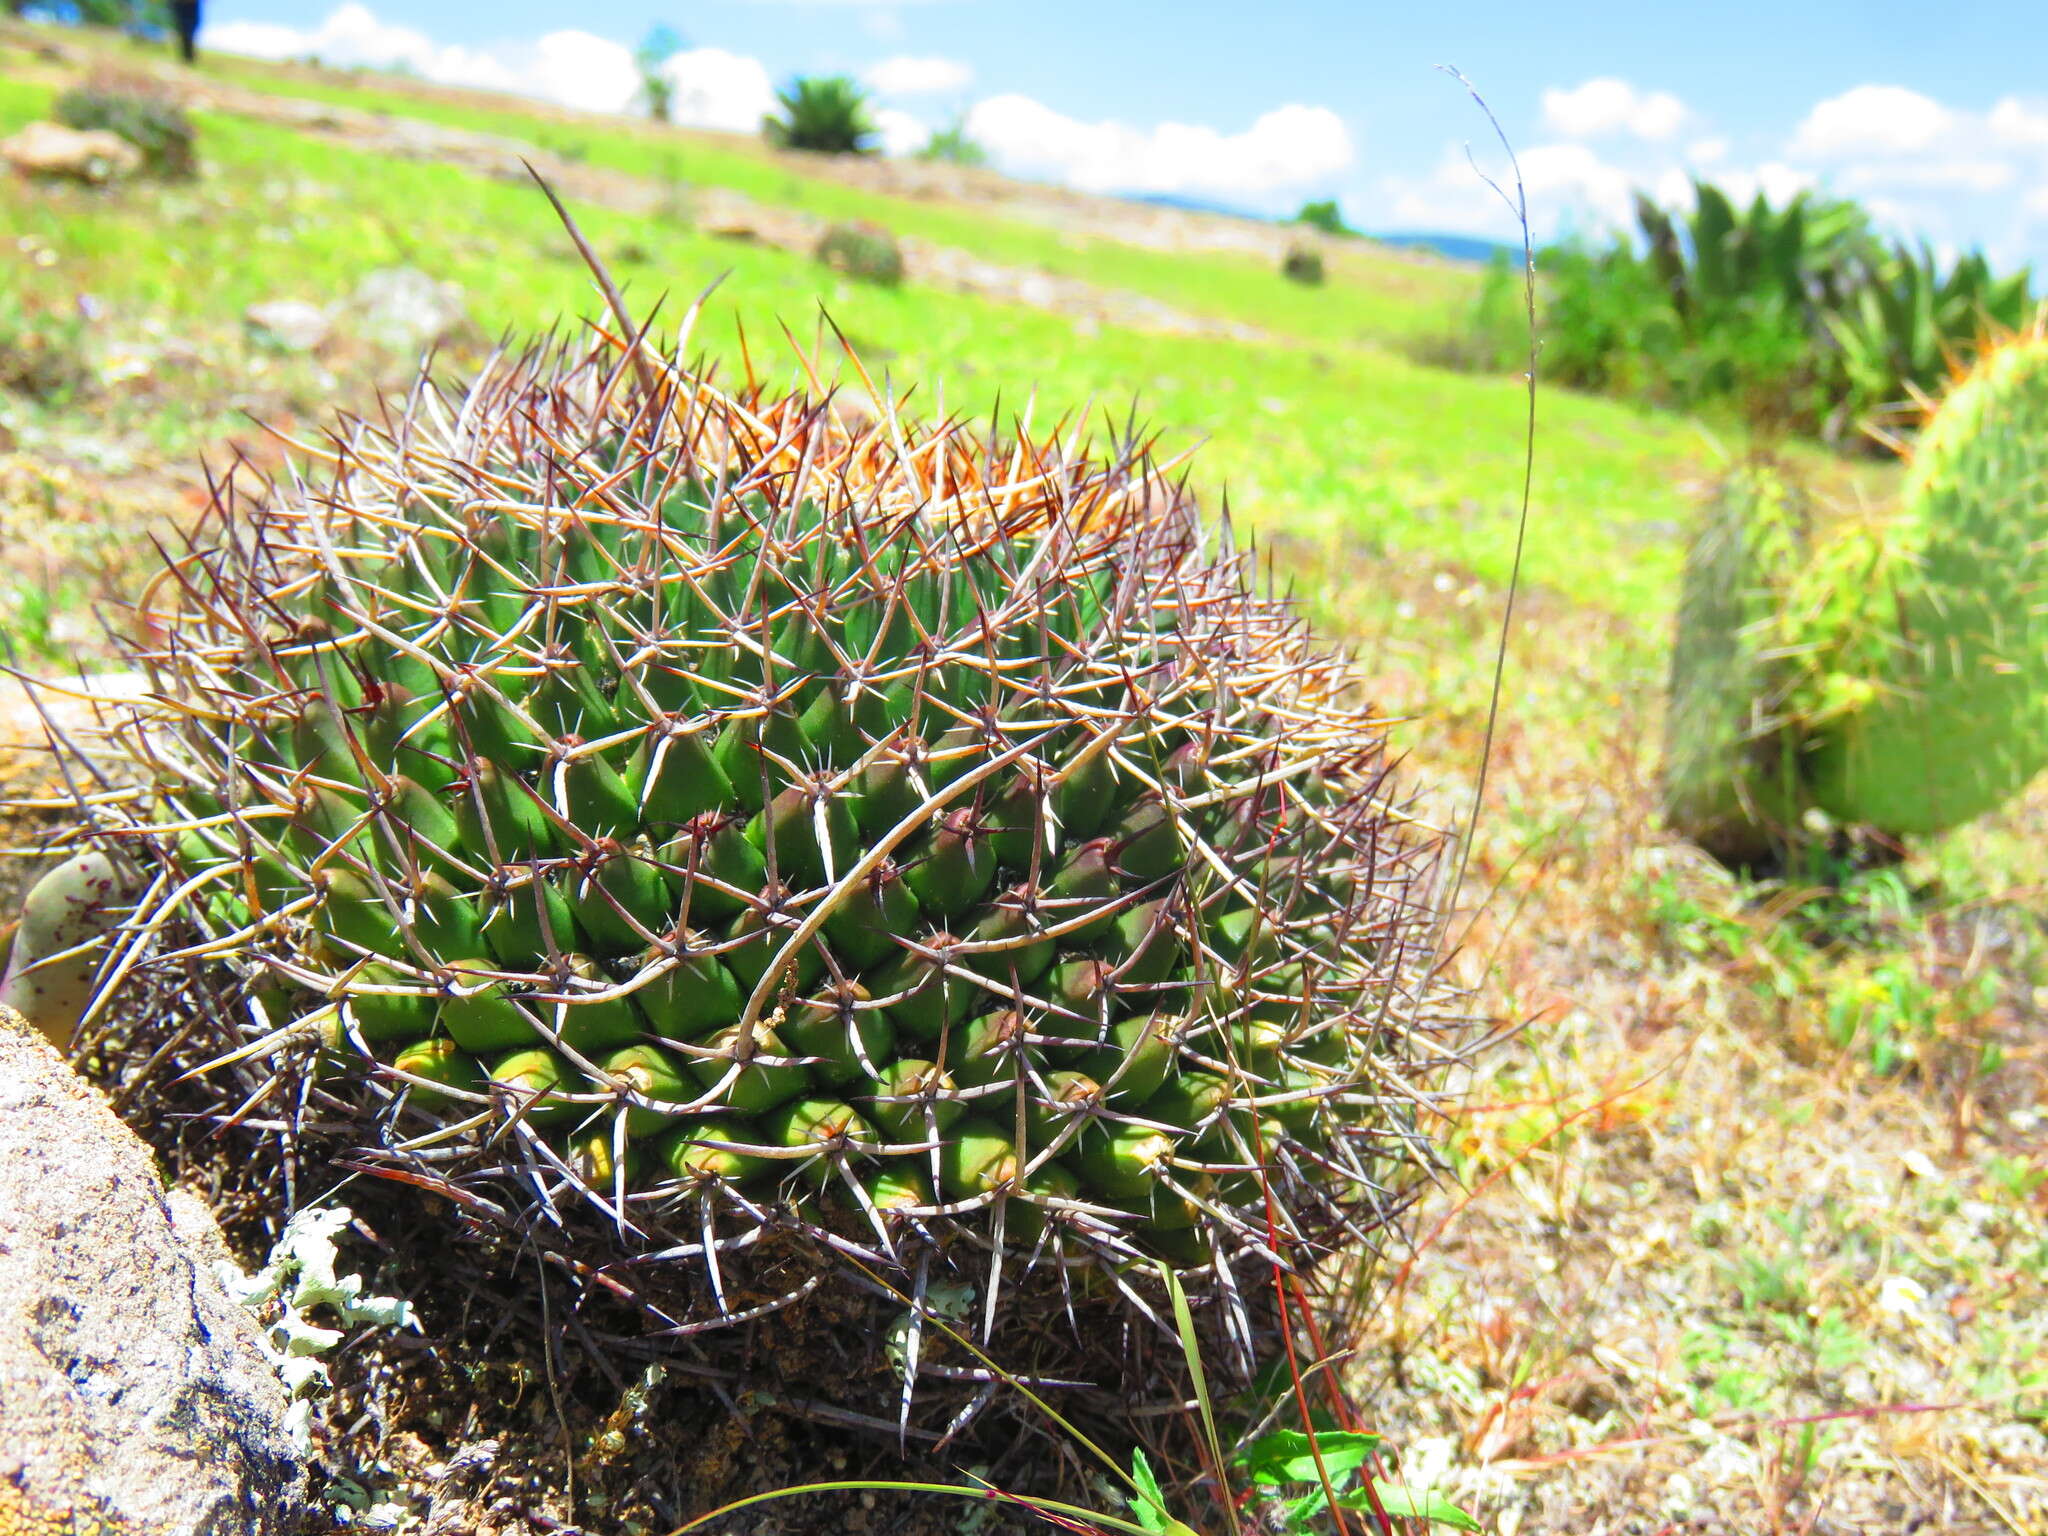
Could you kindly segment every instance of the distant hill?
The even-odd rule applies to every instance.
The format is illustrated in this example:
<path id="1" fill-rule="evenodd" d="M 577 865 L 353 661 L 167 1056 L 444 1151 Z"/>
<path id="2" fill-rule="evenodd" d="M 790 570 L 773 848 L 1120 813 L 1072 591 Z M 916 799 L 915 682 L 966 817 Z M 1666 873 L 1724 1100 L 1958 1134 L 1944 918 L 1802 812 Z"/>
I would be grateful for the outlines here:
<path id="1" fill-rule="evenodd" d="M 1168 193 L 1132 193 L 1122 195 L 1126 201 L 1166 207 L 1185 211 L 1212 214 L 1264 223 L 1277 222 L 1272 216 L 1221 202 L 1190 196 Z"/>
<path id="2" fill-rule="evenodd" d="M 1399 248 L 1427 250 L 1448 258 L 1484 264 L 1493 260 L 1497 254 L 1505 254 L 1512 260 L 1520 260 L 1521 247 L 1466 236 L 1424 232 L 1377 233 L 1368 237 L 1382 244 Z"/>
<path id="3" fill-rule="evenodd" d="M 1450 259 L 1486 265 L 1499 253 L 1518 261 L 1521 247 L 1462 235 L 1428 232 L 1392 232 L 1366 235 L 1370 239 L 1389 247 L 1427 251 Z M 1213 200 L 1171 193 L 1125 194 L 1127 201 L 1266 223 L 1287 223 L 1291 221 Z"/>

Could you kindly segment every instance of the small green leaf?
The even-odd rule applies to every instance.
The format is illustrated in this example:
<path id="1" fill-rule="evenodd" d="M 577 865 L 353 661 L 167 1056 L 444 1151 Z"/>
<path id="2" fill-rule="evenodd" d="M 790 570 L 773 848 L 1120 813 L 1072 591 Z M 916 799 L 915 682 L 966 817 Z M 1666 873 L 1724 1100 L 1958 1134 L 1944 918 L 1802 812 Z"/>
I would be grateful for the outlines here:
<path id="1" fill-rule="evenodd" d="M 1138 1523 L 1147 1531 L 1159 1536 L 1172 1536 L 1173 1529 L 1178 1523 L 1166 1512 L 1161 1489 L 1142 1449 L 1134 1449 L 1133 1454 L 1132 1479 L 1138 1494 L 1127 1501 Z"/>
<path id="2" fill-rule="evenodd" d="M 1316 1454 L 1319 1449 L 1323 1468 L 1334 1485 L 1361 1467 L 1384 1443 L 1383 1437 L 1367 1432 L 1332 1431 L 1318 1432 L 1312 1445 L 1309 1435 L 1299 1430 L 1275 1430 L 1257 1439 L 1240 1454 L 1238 1461 L 1255 1481 L 1267 1484 L 1320 1481 Z"/>
<path id="3" fill-rule="evenodd" d="M 1481 1529 L 1479 1522 L 1434 1491 L 1408 1489 L 1397 1484 L 1375 1479 L 1371 1487 L 1378 1496 L 1379 1506 L 1388 1517 L 1421 1519 L 1461 1530 L 1477 1531 Z M 1364 1490 L 1340 1495 L 1338 1502 L 1346 1508 L 1371 1509 L 1371 1500 Z"/>

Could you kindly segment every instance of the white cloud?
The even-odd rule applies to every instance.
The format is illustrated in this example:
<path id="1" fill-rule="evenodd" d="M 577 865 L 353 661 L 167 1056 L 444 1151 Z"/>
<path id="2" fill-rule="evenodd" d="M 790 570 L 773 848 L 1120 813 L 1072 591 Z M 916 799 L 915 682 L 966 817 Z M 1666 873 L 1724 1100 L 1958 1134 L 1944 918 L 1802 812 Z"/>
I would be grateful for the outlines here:
<path id="1" fill-rule="evenodd" d="M 1634 231 L 1636 224 L 1635 196 L 1639 190 L 1664 207 L 1689 211 L 1694 205 L 1694 171 L 1668 151 L 1653 159 L 1615 163 L 1583 144 L 1551 143 L 1533 147 L 1519 156 L 1533 234 L 1542 243 L 1570 231 L 1598 238 L 1610 231 Z M 1518 232 L 1511 214 L 1458 150 L 1447 150 L 1433 172 L 1423 181 L 1390 176 L 1381 183 L 1390 205 L 1387 227 L 1431 230 L 1513 239 Z M 1710 179 L 1738 202 L 1748 203 L 1760 190 L 1775 207 L 1818 183 L 1813 172 L 1772 160 L 1759 165 L 1719 165 Z M 1481 166 L 1512 194 L 1513 186 L 1505 166 Z"/>
<path id="2" fill-rule="evenodd" d="M 974 75 L 972 68 L 963 62 L 946 58 L 899 55 L 884 60 L 864 72 L 863 79 L 868 86 L 881 95 L 894 96 L 938 95 L 960 91 L 970 84 Z"/>
<path id="3" fill-rule="evenodd" d="M 279 24 L 230 21 L 205 27 L 199 41 L 210 50 L 273 58 L 315 56 L 332 65 L 407 69 L 439 82 L 516 89 L 515 76 L 501 61 L 487 53 L 455 46 L 438 45 L 422 32 L 381 20 L 362 4 L 346 3 L 334 10 L 315 28 L 301 29 Z"/>
<path id="4" fill-rule="evenodd" d="M 979 102 L 968 115 L 966 129 L 999 166 L 1018 174 L 1051 178 L 1093 191 L 1225 194 L 1250 198 L 1321 182 L 1352 164 L 1355 152 L 1343 120 L 1327 108 L 1290 104 L 1265 112 L 1245 131 L 1229 135 L 1209 126 L 1169 122 L 1141 128 L 1112 121 L 1081 122 L 1026 96 L 1005 93 Z"/>
<path id="5" fill-rule="evenodd" d="M 878 130 L 881 152 L 889 156 L 901 156 L 911 154 L 924 147 L 931 137 L 931 128 L 915 115 L 898 109 L 884 107 L 874 110 L 871 115 Z"/>
<path id="6" fill-rule="evenodd" d="M 1847 187 L 1860 188 L 1891 186 L 1992 192 L 2010 185 L 2018 173 L 2010 162 L 1986 159 L 1948 159 L 1928 162 L 1890 161 L 1853 164 L 1843 171 L 1842 178 Z"/>
<path id="7" fill-rule="evenodd" d="M 682 126 L 741 132 L 757 132 L 763 117 L 777 109 L 777 100 L 767 71 L 759 60 L 713 48 L 699 48 L 675 54 L 661 66 L 672 85 L 671 120 Z"/>
<path id="8" fill-rule="evenodd" d="M 1600 224 L 1623 224 L 1632 216 L 1634 179 L 1628 172 L 1601 159 L 1596 153 L 1581 144 L 1552 144 L 1533 147 L 1519 156 L 1524 188 L 1530 202 L 1593 215 Z"/>
<path id="9" fill-rule="evenodd" d="M 529 48 L 508 49 L 508 63 L 521 82 L 515 89 L 575 108 L 591 111 L 620 111 L 628 106 L 640 89 L 641 75 L 628 49 L 618 43 L 576 29 L 547 33 Z"/>
<path id="10" fill-rule="evenodd" d="M 1695 141 L 1687 147 L 1686 156 L 1691 163 L 1702 166 L 1716 164 L 1726 159 L 1730 147 L 1727 139 L 1720 137 L 1710 137 Z"/>
<path id="11" fill-rule="evenodd" d="M 475 48 L 440 44 L 413 28 L 383 20 L 357 0 L 348 0 L 314 27 L 302 29 L 279 24 L 231 21 L 208 26 L 200 41 L 210 49 L 267 58 L 316 57 L 331 65 L 405 69 L 433 82 L 526 94 L 582 110 L 616 112 L 632 110 L 640 93 L 640 76 L 630 51 L 619 43 L 576 29 L 556 30 L 534 41 Z M 673 85 L 672 120 L 684 126 L 752 133 L 776 103 L 769 75 L 760 61 L 714 47 L 678 52 L 660 66 Z"/>
<path id="12" fill-rule="evenodd" d="M 1595 233 L 1632 222 L 1634 187 L 1643 179 L 1607 161 L 1583 144 L 1552 144 L 1534 146 L 1518 155 L 1533 233 L 1539 242 L 1550 240 L 1564 227 Z M 1387 177 L 1382 184 L 1391 201 L 1388 227 L 1514 238 L 1519 234 L 1514 217 L 1496 192 L 1481 179 L 1482 170 L 1512 196 L 1515 187 L 1506 165 L 1473 167 L 1462 150 L 1449 148 L 1426 179 Z"/>
<path id="13" fill-rule="evenodd" d="M 1871 153 L 1913 153 L 1930 148 L 1956 127 L 1956 115 L 1928 96 L 1900 86 L 1863 85 L 1818 103 L 1795 130 L 1789 151 L 1795 156 L 1826 158 Z"/>
<path id="14" fill-rule="evenodd" d="M 233 21 L 207 26 L 200 40 L 207 49 L 270 58 L 317 56 L 326 64 L 406 69 L 434 82 L 522 93 L 587 110 L 621 110 L 629 104 L 640 83 L 629 51 L 622 45 L 576 29 L 557 30 L 530 43 L 483 49 L 439 44 L 415 29 L 382 20 L 365 6 L 350 0 L 309 30 L 277 24 Z"/>
<path id="15" fill-rule="evenodd" d="M 1592 79 L 1571 90 L 1545 89 L 1541 99 L 1543 122 L 1551 131 L 1575 140 L 1624 133 L 1653 142 L 1670 139 L 1690 116 L 1680 99 L 1667 91 L 1642 92 L 1628 82 L 1611 76 Z"/>
<path id="16" fill-rule="evenodd" d="M 1716 174 L 1713 182 L 1737 202 L 1748 203 L 1760 192 L 1773 206 L 1781 206 L 1801 192 L 1812 190 L 1819 184 L 1814 172 L 1773 160 L 1754 167 L 1733 169 Z"/>
<path id="17" fill-rule="evenodd" d="M 2048 103 L 2030 106 L 2016 97 L 2005 97 L 1995 103 L 1986 121 L 1994 139 L 2002 143 L 2025 147 L 2048 148 Z"/>

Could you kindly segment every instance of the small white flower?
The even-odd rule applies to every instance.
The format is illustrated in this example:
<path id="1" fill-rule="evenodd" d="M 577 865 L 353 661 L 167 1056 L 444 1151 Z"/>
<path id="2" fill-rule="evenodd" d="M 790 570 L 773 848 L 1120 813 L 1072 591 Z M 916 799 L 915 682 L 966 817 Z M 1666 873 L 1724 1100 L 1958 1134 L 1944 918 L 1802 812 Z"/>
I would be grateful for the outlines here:
<path id="1" fill-rule="evenodd" d="M 1876 1304 L 1880 1311 L 1902 1316 L 1911 1316 L 1917 1313 L 1928 1299 L 1927 1290 L 1905 1275 L 1889 1275 L 1881 1284 Z"/>

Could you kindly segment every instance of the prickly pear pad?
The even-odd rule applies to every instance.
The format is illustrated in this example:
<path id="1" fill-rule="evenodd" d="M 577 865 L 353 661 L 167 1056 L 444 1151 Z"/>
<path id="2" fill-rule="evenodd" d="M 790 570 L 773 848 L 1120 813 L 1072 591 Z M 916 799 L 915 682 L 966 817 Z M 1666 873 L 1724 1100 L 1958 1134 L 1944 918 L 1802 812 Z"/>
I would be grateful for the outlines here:
<path id="1" fill-rule="evenodd" d="M 872 416 L 837 399 L 723 388 L 644 347 L 601 341 L 505 358 L 459 394 L 421 383 L 394 420 L 345 422 L 307 477 L 245 495 L 229 488 L 139 606 L 134 662 L 153 678 L 154 702 L 108 715 L 101 743 L 149 788 L 96 801 L 97 829 L 153 875 L 117 965 L 151 1015 L 135 1039 L 211 1040 L 220 1112 L 288 1136 L 302 1183 L 343 1162 L 445 1194 L 465 1214 L 585 1251 L 693 1261 L 707 1276 L 707 1321 L 732 1315 L 721 1268 L 768 1232 L 803 1236 L 821 1268 L 843 1259 L 903 1274 L 915 1254 L 983 1255 L 992 1319 L 1006 1263 L 1095 1273 L 1143 1307 L 1126 1274 L 1163 1258 L 1229 1289 L 1239 1261 L 1304 1267 L 1344 1232 L 1365 1236 L 1399 1207 L 1422 1155 L 1414 1109 L 1449 1050 L 1431 899 L 1439 838 L 1406 812 L 1388 770 L 1384 728 L 1287 606 L 1253 592 L 1250 564 L 1132 444 L 1104 463 L 1054 443 Z"/>
<path id="2" fill-rule="evenodd" d="M 1852 699 L 1819 733 L 1809 770 L 1816 802 L 1840 820 L 1870 824 L 1895 835 L 1932 834 L 1982 815 L 2021 790 L 2048 762 L 2048 399 L 2048 330 L 2037 327 L 1987 349 L 1942 399 L 1911 455 L 1898 514 L 1869 532 L 1850 606 L 1836 622 L 1820 662 L 1816 716 L 1831 697 Z"/>

